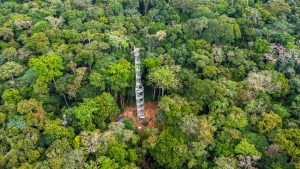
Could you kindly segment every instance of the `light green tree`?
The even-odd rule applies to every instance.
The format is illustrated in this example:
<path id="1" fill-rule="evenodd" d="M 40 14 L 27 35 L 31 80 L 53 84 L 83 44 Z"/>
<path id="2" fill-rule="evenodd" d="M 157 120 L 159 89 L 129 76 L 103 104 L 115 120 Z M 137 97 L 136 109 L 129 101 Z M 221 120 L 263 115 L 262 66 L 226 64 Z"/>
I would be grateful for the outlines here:
<path id="1" fill-rule="evenodd" d="M 172 123 L 177 124 L 178 120 L 179 120 L 186 115 L 193 113 L 189 104 L 186 99 L 177 95 L 173 95 L 171 96 L 163 96 L 159 102 L 158 105 L 159 110 L 161 110 L 166 116 L 169 123 L 174 124 Z"/>
<path id="2" fill-rule="evenodd" d="M 101 95 L 94 98 L 92 98 L 84 99 L 84 102 L 79 104 L 74 110 L 75 116 L 80 122 L 81 126 L 81 127 L 89 129 L 90 128 L 94 128 L 96 125 L 102 128 L 106 126 L 106 125 L 105 121 L 109 118 L 119 113 L 119 109 L 115 101 L 111 95 L 107 93 L 102 93 Z"/>
<path id="3" fill-rule="evenodd" d="M 157 141 L 157 145 L 152 150 L 151 148 L 150 153 L 152 156 L 158 163 L 159 164 L 168 168 L 181 168 L 184 163 L 188 160 L 189 156 L 188 152 L 188 148 L 183 139 L 179 137 L 175 137 L 167 130 L 163 130 L 159 136 Z"/>
<path id="4" fill-rule="evenodd" d="M 23 66 L 18 63 L 14 62 L 6 62 L 4 65 L 0 66 L 0 80 L 8 80 L 10 77 L 13 81 L 14 77 L 16 77 L 22 74 L 25 70 Z"/>
<path id="5" fill-rule="evenodd" d="M 158 88 L 161 89 L 161 95 L 162 97 L 165 93 L 165 90 L 169 90 L 176 89 L 180 86 L 180 79 L 178 78 L 178 74 L 180 70 L 180 67 L 178 66 L 168 66 L 167 65 L 160 67 L 156 67 L 151 70 L 150 71 L 148 75 L 149 82 L 153 84 Z"/>
<path id="6" fill-rule="evenodd" d="M 15 104 L 19 102 L 21 99 L 22 101 L 22 96 L 20 95 L 20 91 L 16 89 L 10 88 L 12 89 L 8 89 L 4 91 L 1 97 L 5 104 L 6 103 L 10 103 Z"/>
<path id="7" fill-rule="evenodd" d="M 259 120 L 258 125 L 257 123 L 258 127 L 258 128 L 261 133 L 265 133 L 273 130 L 282 125 L 282 120 L 280 116 L 272 112 L 270 113 L 263 113 L 262 116 L 261 120 Z"/>
<path id="8" fill-rule="evenodd" d="M 81 83 L 84 76 L 86 72 L 87 67 L 81 67 L 76 69 L 76 73 L 73 77 L 73 83 L 71 83 L 67 85 L 68 95 L 71 97 L 76 99 L 76 95 L 81 86 Z"/>
<path id="9" fill-rule="evenodd" d="M 90 84 L 100 89 L 100 90 L 104 90 L 105 88 L 105 80 L 103 76 L 104 75 L 100 75 L 102 74 L 96 72 L 92 72 L 89 76 L 89 78 Z"/>
<path id="10" fill-rule="evenodd" d="M 254 46 L 254 50 L 259 53 L 266 53 L 270 50 L 271 46 L 269 42 L 267 40 L 260 38 L 258 40 L 257 38 Z"/>
<path id="11" fill-rule="evenodd" d="M 259 157 L 263 156 L 262 155 L 258 150 L 256 150 L 255 146 L 247 141 L 248 140 L 244 139 L 235 147 L 235 153 L 238 154 L 244 155 L 248 155 L 252 156 L 255 155 Z"/>
<path id="12" fill-rule="evenodd" d="M 47 36 L 43 33 L 42 32 L 40 33 L 36 33 L 29 38 L 25 46 L 27 48 L 30 50 L 31 50 L 37 53 L 41 53 L 44 54 L 48 52 L 49 50 L 50 43 Z"/>
<path id="13" fill-rule="evenodd" d="M 8 59 L 10 61 L 15 60 L 16 59 L 18 55 L 18 50 L 17 52 L 16 48 L 12 47 L 8 48 L 7 48 L 2 51 L 2 55 Z"/>
<path id="14" fill-rule="evenodd" d="M 300 145 L 299 147 L 300 139 L 300 130 L 295 128 L 292 128 L 288 129 L 283 129 L 279 131 L 276 135 L 274 139 L 275 143 L 279 145 L 279 146 L 291 159 L 292 163 L 297 160 L 299 163 L 300 155 Z"/>
<path id="15" fill-rule="evenodd" d="M 106 78 L 110 87 L 114 92 L 115 99 L 117 100 L 118 96 L 118 93 L 120 93 L 121 104 L 123 107 L 123 99 L 122 92 L 130 85 L 130 81 L 132 76 L 132 68 L 131 63 L 124 59 L 121 59 L 118 63 L 110 65 L 107 71 L 104 71 L 107 73 Z"/>
<path id="16" fill-rule="evenodd" d="M 216 169 L 234 169 L 238 168 L 238 162 L 235 158 L 229 157 L 219 157 L 215 159 Z"/>
<path id="17" fill-rule="evenodd" d="M 41 56 L 37 58 L 31 58 L 29 61 L 29 65 L 34 68 L 35 76 L 37 76 L 39 81 L 48 82 L 50 82 L 54 77 L 61 76 L 63 68 L 62 59 L 59 55 L 53 54 L 52 54 L 48 56 Z"/>
<path id="18" fill-rule="evenodd" d="M 37 78 L 37 79 L 34 85 L 34 89 L 36 94 L 41 95 L 44 93 L 47 93 L 48 84 L 52 79 L 54 83 L 55 86 L 56 84 L 55 80 L 54 78 L 63 74 L 62 71 L 64 67 L 63 66 L 62 59 L 59 55 L 53 54 L 52 54 L 48 56 L 41 56 L 37 58 L 31 58 L 29 61 L 29 66 L 34 68 L 34 74 Z"/>

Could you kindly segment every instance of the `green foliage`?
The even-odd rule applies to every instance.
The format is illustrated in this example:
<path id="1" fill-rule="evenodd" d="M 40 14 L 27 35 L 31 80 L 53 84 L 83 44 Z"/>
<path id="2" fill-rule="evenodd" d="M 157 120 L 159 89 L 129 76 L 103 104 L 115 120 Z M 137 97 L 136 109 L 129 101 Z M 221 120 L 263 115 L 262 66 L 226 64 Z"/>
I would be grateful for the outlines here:
<path id="1" fill-rule="evenodd" d="M 111 89 L 117 92 L 118 91 L 124 90 L 125 88 L 129 86 L 129 84 L 131 77 L 131 63 L 126 60 L 120 60 L 119 63 L 111 65 L 108 69 L 107 71 L 108 75 L 107 79 Z"/>
<path id="2" fill-rule="evenodd" d="M 217 77 L 220 72 L 220 69 L 215 66 L 205 66 L 203 69 L 203 76 L 207 78 L 212 79 L 216 77 Z"/>
<path id="3" fill-rule="evenodd" d="M 241 33 L 240 28 L 235 19 L 229 17 L 225 15 L 221 15 L 218 19 L 212 19 L 208 21 L 208 24 L 207 29 L 204 30 L 202 35 L 201 37 L 206 40 L 210 42 L 223 43 L 231 43 L 240 38 L 241 38 Z"/>
<path id="4" fill-rule="evenodd" d="M 220 157 L 215 159 L 215 163 L 217 167 L 215 168 L 220 169 L 233 169 L 237 168 L 237 160 L 233 158 L 229 157 Z"/>
<path id="5" fill-rule="evenodd" d="M 58 55 L 52 54 L 48 56 L 41 56 L 37 58 L 31 58 L 29 62 L 31 67 L 35 68 L 34 69 L 35 76 L 37 76 L 39 81 L 47 82 L 51 81 L 54 77 L 59 76 L 63 75 L 62 74 L 61 70 L 64 68 L 62 64 L 62 58 Z"/>
<path id="6" fill-rule="evenodd" d="M 227 116 L 227 120 L 225 122 L 225 126 L 231 127 L 242 128 L 247 126 L 248 122 L 247 116 L 245 112 L 244 112 L 240 109 L 236 107 L 233 107 L 233 108 L 228 111 L 230 111 L 228 115 Z"/>
<path id="7" fill-rule="evenodd" d="M 176 89 L 178 88 L 180 84 L 180 80 L 177 78 L 177 74 L 180 70 L 180 67 L 176 66 L 171 66 L 173 67 L 167 66 L 163 66 L 161 67 L 156 67 L 151 70 L 148 76 L 149 81 L 157 87 L 163 89 L 161 90 L 166 90 Z M 162 91 L 162 95 L 165 93 Z"/>
<path id="8" fill-rule="evenodd" d="M 28 49 L 33 51 L 37 53 L 47 53 L 49 49 L 49 45 L 50 45 L 49 41 L 47 37 L 44 33 L 40 32 L 42 33 L 36 33 L 32 35 L 33 36 L 29 38 L 26 44 L 26 48 L 28 48 Z"/>
<path id="9" fill-rule="evenodd" d="M 12 60 L 16 59 L 17 55 L 18 57 L 18 52 L 15 48 L 11 47 L 9 48 L 7 48 L 2 51 L 2 55 L 7 58 L 7 59 L 11 61 Z"/>
<path id="10" fill-rule="evenodd" d="M 206 17 L 203 17 L 199 18 L 191 19 L 187 20 L 186 24 L 183 25 L 183 30 L 186 35 L 186 36 L 191 37 L 199 37 L 204 29 L 208 27 L 208 19 Z"/>
<path id="11" fill-rule="evenodd" d="M 47 149 L 45 153 L 47 157 L 47 158 L 52 159 L 58 158 L 62 158 L 67 152 L 71 150 L 71 148 L 67 139 L 63 138 L 62 140 L 57 140 L 51 144 L 51 146 Z"/>
<path id="12" fill-rule="evenodd" d="M 279 131 L 276 135 L 274 140 L 285 153 L 293 159 L 297 160 L 298 162 L 300 155 L 300 149 L 299 145 L 300 137 L 299 138 L 300 130 L 298 129 L 291 128 L 289 129 L 285 129 L 279 130 Z"/>
<path id="13" fill-rule="evenodd" d="M 133 130 L 133 131 L 137 129 L 135 125 L 135 122 L 133 118 L 126 118 L 122 120 L 124 121 L 123 122 L 124 124 L 126 129 L 128 129 Z"/>
<path id="14" fill-rule="evenodd" d="M 128 153 L 128 157 L 129 161 L 134 162 L 138 159 L 138 155 L 136 150 L 134 149 L 130 149 Z"/>
<path id="15" fill-rule="evenodd" d="M 6 121 L 6 115 L 4 113 L 0 113 L 0 125 L 3 127 Z"/>
<path id="16" fill-rule="evenodd" d="M 46 30 L 51 28 L 51 25 L 46 21 L 41 21 L 39 22 L 38 22 L 34 25 L 33 26 L 31 29 L 33 34 L 36 33 L 41 32 L 45 32 Z"/>
<path id="17" fill-rule="evenodd" d="M 263 39 L 256 39 L 255 46 L 254 45 L 254 50 L 259 53 L 267 53 L 270 49 L 270 44 L 267 40 Z"/>
<path id="18" fill-rule="evenodd" d="M 179 96 L 173 95 L 175 96 L 164 96 L 160 101 L 158 107 L 165 113 L 167 117 L 170 122 L 175 121 L 176 121 L 186 115 L 192 113 L 191 110 L 191 108 L 186 99 Z"/>
<path id="19" fill-rule="evenodd" d="M 235 148 L 235 152 L 236 154 L 247 155 L 253 156 L 254 155 L 261 157 L 263 155 L 258 151 L 257 151 L 254 145 L 250 143 L 245 139 L 243 139 Z"/>
<path id="20" fill-rule="evenodd" d="M 239 128 L 237 129 L 245 128 L 248 124 L 248 120 L 246 112 L 245 112 L 241 109 L 237 107 L 233 107 L 219 113 L 216 112 L 212 113 L 212 114 L 211 118 L 215 120 L 216 124 L 217 125 L 221 127 L 222 126 L 232 128 Z"/>
<path id="21" fill-rule="evenodd" d="M 26 127 L 26 123 L 23 117 L 21 116 L 17 116 L 11 119 L 7 122 L 6 127 L 9 129 L 13 128 L 22 129 Z"/>
<path id="22" fill-rule="evenodd" d="M 213 63 L 213 58 L 212 53 L 211 55 L 208 51 L 202 50 L 197 50 L 197 52 L 194 52 L 193 50 L 191 58 L 188 61 L 190 64 L 194 66 L 196 70 L 201 70 L 206 66 L 212 65 Z"/>
<path id="23" fill-rule="evenodd" d="M 158 58 L 147 58 L 143 60 L 143 65 L 146 67 L 144 68 L 151 69 L 161 65 L 162 64 L 162 60 Z"/>
<path id="24" fill-rule="evenodd" d="M 211 52 L 212 50 L 211 44 L 206 41 L 202 39 L 194 40 L 192 39 L 187 41 L 188 49 L 192 51 L 196 51 L 200 49 L 203 50 Z"/>
<path id="25" fill-rule="evenodd" d="M 146 126 L 150 123 L 148 121 L 144 120 L 143 123 L 144 126 Z"/>
<path id="26" fill-rule="evenodd" d="M 36 79 L 34 75 L 34 68 L 31 68 L 27 70 L 22 77 L 19 77 L 18 80 L 19 80 L 21 84 L 32 84 Z"/>
<path id="27" fill-rule="evenodd" d="M 162 131 L 158 138 L 157 143 L 153 150 L 150 151 L 151 154 L 158 163 L 158 164 L 166 166 L 168 168 L 178 168 L 182 167 L 183 163 L 185 163 L 188 159 L 188 149 L 186 144 L 185 144 L 183 139 L 179 137 L 175 137 L 171 135 L 168 130 L 163 130 L 165 131 Z"/>
<path id="28" fill-rule="evenodd" d="M 56 140 L 63 139 L 61 138 L 66 138 L 69 140 L 73 139 L 75 132 L 74 134 L 74 129 L 70 128 L 67 128 L 61 125 L 61 122 L 58 120 L 53 121 L 51 120 L 46 120 L 44 127 L 44 132 L 43 130 L 44 139 L 43 137 L 44 144 L 49 145 L 50 145 Z"/>
<path id="29" fill-rule="evenodd" d="M 292 101 L 291 105 L 291 109 L 292 109 L 294 115 L 299 116 L 298 113 L 300 109 L 300 95 L 297 95 Z"/>
<path id="30" fill-rule="evenodd" d="M 101 157 L 97 159 L 97 162 L 101 164 L 99 165 L 100 169 L 115 169 L 119 168 L 119 164 L 114 161 L 116 160 L 113 160 L 105 156 L 101 156 Z"/>
<path id="31" fill-rule="evenodd" d="M 280 127 L 282 124 L 282 120 L 280 116 L 272 112 L 270 113 L 264 113 L 262 114 L 262 118 L 258 123 L 258 127 L 260 132 L 265 133 L 270 131 L 276 128 L 276 127 Z"/>
<path id="32" fill-rule="evenodd" d="M 263 72 L 254 73 L 250 73 L 248 79 L 247 79 L 249 83 L 253 88 L 254 90 L 259 91 L 266 92 L 276 97 L 282 96 L 288 93 L 290 89 L 290 87 L 286 78 L 283 74 L 276 71 L 271 71 L 273 72 L 267 71 L 261 71 Z"/>
<path id="33" fill-rule="evenodd" d="M 281 105 L 276 104 L 275 103 L 272 107 L 273 112 L 280 116 L 281 118 L 285 118 L 290 116 L 290 114 L 287 108 Z"/>
<path id="34" fill-rule="evenodd" d="M 4 91 L 1 98 L 2 98 L 2 100 L 6 103 L 10 103 L 15 104 L 19 101 L 23 99 L 22 98 L 20 94 L 20 91 L 16 89 L 8 89 Z"/>
<path id="35" fill-rule="evenodd" d="M 115 145 L 111 147 L 108 151 L 109 157 L 121 165 L 124 165 L 126 161 L 125 159 L 127 155 L 127 153 L 123 146 L 121 145 Z"/>
<path id="36" fill-rule="evenodd" d="M 272 0 L 268 2 L 268 7 L 271 13 L 275 15 L 278 15 L 283 13 L 287 13 L 291 12 L 291 10 L 289 4 L 282 0 Z"/>
<path id="37" fill-rule="evenodd" d="M 0 36 L 3 40 L 8 41 L 10 41 L 14 36 L 13 30 L 10 28 L 5 27 L 1 27 L 0 30 Z"/>
<path id="38" fill-rule="evenodd" d="M 68 92 L 67 92 L 70 97 L 76 98 L 76 95 L 81 86 L 81 83 L 84 76 L 86 72 L 87 67 L 81 67 L 76 69 L 76 73 L 75 76 L 72 77 L 72 80 L 71 84 L 68 84 L 67 87 Z"/>
<path id="39" fill-rule="evenodd" d="M 105 88 L 105 83 L 104 78 L 101 74 L 96 72 L 92 72 L 89 77 L 90 83 L 92 85 L 102 90 L 106 89 Z"/>
<path id="40" fill-rule="evenodd" d="M 94 62 L 94 53 L 92 51 L 88 50 L 83 50 L 77 55 L 76 55 L 75 59 L 76 63 L 80 63 L 86 65 L 92 65 Z"/>
<path id="41" fill-rule="evenodd" d="M 47 83 L 54 79 L 54 77 L 59 76 L 63 75 L 62 74 L 61 70 L 64 68 L 62 64 L 62 58 L 58 55 L 52 54 L 48 56 L 41 56 L 37 58 L 32 58 L 29 60 L 29 64 L 34 70 L 34 75 L 38 78 L 33 86 L 34 90 L 34 93 L 38 95 L 39 96 L 38 98 L 44 97 L 44 96 L 47 92 Z"/>
<path id="42" fill-rule="evenodd" d="M 250 143 L 255 145 L 255 147 L 259 150 L 257 151 L 263 152 L 266 148 L 268 146 L 268 142 L 266 137 L 264 137 L 266 136 L 258 133 L 250 132 L 246 132 L 248 133 L 244 133 L 244 136 L 246 140 Z"/>
<path id="43" fill-rule="evenodd" d="M 5 64 L 0 66 L 0 80 L 7 80 L 11 78 L 12 80 L 15 76 L 16 77 L 20 75 L 24 72 L 24 67 L 21 65 L 17 63 L 13 62 L 6 62 Z"/>
<path id="44" fill-rule="evenodd" d="M 84 102 L 79 104 L 74 110 L 75 116 L 80 122 L 84 128 L 89 127 L 96 125 L 102 128 L 106 126 L 105 124 L 105 120 L 108 120 L 106 119 L 115 115 L 119 112 L 119 109 L 114 99 L 110 94 L 106 93 L 102 93 L 101 95 L 96 97 L 92 99 L 84 99 Z"/>
<path id="45" fill-rule="evenodd" d="M 300 4 L 299 0 L 220 0 L 216 1 L 202 0 L 50 0 L 43 1 L 17 0 L 2 0 L 0 4 L 0 134 L 0 169 L 9 169 L 80 168 L 85 169 L 191 168 L 233 169 L 238 168 L 300 168 L 299 132 L 300 92 L 300 65 Z M 141 81 L 144 87 L 146 119 L 137 119 L 135 111 L 135 59 L 133 55 L 134 46 L 140 48 L 141 68 Z M 123 122 L 115 122 L 121 117 Z"/>

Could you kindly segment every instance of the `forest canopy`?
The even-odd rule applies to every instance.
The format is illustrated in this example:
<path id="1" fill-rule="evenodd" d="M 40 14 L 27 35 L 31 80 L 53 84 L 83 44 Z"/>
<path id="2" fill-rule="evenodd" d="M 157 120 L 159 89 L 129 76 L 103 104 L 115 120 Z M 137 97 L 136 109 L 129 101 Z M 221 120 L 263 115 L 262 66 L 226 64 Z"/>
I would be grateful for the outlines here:
<path id="1" fill-rule="evenodd" d="M 0 0 L 0 7 L 0 159 L 0 169 L 7 169 L 137 169 L 141 168 L 150 169 L 236 169 L 240 168 L 283 169 L 300 169 L 300 0 Z M 140 49 L 141 65 L 141 81 L 144 87 L 145 104 L 153 105 L 153 118 L 141 121 L 142 127 L 137 126 L 136 117 L 120 117 L 130 107 L 135 107 L 135 61 L 132 45 Z"/>

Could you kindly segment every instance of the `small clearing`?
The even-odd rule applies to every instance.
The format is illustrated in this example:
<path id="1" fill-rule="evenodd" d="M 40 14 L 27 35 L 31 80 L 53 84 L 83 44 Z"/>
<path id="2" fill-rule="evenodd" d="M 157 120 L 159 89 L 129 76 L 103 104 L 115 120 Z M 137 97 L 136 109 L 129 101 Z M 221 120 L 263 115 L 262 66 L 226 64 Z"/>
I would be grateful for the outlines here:
<path id="1" fill-rule="evenodd" d="M 134 106 L 129 106 L 125 108 L 123 113 L 122 113 L 117 116 L 117 120 L 119 118 L 132 118 L 136 124 L 134 125 L 142 131 L 148 128 L 151 128 L 156 126 L 156 115 L 157 103 L 153 102 L 149 102 L 145 104 L 145 119 L 142 119 L 142 120 L 137 117 L 136 107 Z M 147 121 L 148 123 L 147 125 L 143 125 L 144 121 Z"/>

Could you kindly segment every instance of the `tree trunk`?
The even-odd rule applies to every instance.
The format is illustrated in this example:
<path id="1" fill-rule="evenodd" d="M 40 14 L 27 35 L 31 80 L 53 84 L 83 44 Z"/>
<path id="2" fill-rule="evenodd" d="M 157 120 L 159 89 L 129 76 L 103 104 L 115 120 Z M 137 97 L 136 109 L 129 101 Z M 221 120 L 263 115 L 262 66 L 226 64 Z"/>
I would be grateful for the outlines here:
<path id="1" fill-rule="evenodd" d="M 51 80 L 53 80 L 55 88 L 56 88 L 56 82 L 54 78 Z"/>
<path id="2" fill-rule="evenodd" d="M 164 88 L 162 88 L 162 96 L 164 96 Z"/>
<path id="3" fill-rule="evenodd" d="M 135 88 L 135 83 L 134 76 L 130 77 L 132 78 L 132 92 L 131 90 L 132 93 L 130 97 L 131 97 L 131 103 L 129 104 L 133 104 L 133 100 L 135 95 L 134 96 Z M 133 73 L 134 75 L 134 72 Z"/>
<path id="4" fill-rule="evenodd" d="M 157 89 L 159 90 L 158 93 L 159 91 L 158 96 L 161 96 L 161 88 Z"/>
<path id="5" fill-rule="evenodd" d="M 65 94 L 63 93 L 64 100 L 68 108 L 69 105 L 66 98 Z M 57 88 L 55 79 L 54 78 L 52 79 L 54 84 L 55 88 Z"/>
<path id="6" fill-rule="evenodd" d="M 117 103 L 118 101 L 118 95 L 117 91 L 114 91 L 114 97 L 116 101 Z"/>
<path id="7" fill-rule="evenodd" d="M 142 15 L 146 15 L 149 10 L 150 0 L 141 0 L 139 1 L 140 5 L 139 3 L 140 7 L 140 12 Z"/>
<path id="8" fill-rule="evenodd" d="M 291 156 L 291 164 L 295 163 L 294 162 L 294 158 L 293 160 L 294 153 L 295 151 L 293 149 Z"/>
<path id="9" fill-rule="evenodd" d="M 120 91 L 119 95 L 120 101 L 120 105 L 122 108 L 122 96 L 120 95 L 122 95 Z"/>
<path id="10" fill-rule="evenodd" d="M 66 98 L 65 94 L 63 94 L 64 100 L 67 106 L 68 108 L 69 106 L 69 105 Z"/>
<path id="11" fill-rule="evenodd" d="M 92 68 L 90 67 L 92 67 L 90 63 L 89 65 L 89 69 L 88 72 L 90 72 Z"/>
<path id="12" fill-rule="evenodd" d="M 147 14 L 148 6 L 149 4 L 147 0 L 143 0 L 144 14 L 145 16 Z"/>
<path id="13" fill-rule="evenodd" d="M 122 109 L 124 106 L 123 99 L 122 92 L 120 92 L 120 102 Z"/>
<path id="14" fill-rule="evenodd" d="M 152 88 L 154 89 L 153 92 L 153 100 L 154 102 L 155 98 L 156 87 Z"/>

